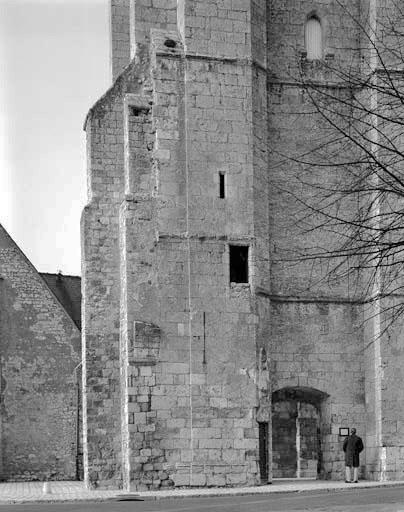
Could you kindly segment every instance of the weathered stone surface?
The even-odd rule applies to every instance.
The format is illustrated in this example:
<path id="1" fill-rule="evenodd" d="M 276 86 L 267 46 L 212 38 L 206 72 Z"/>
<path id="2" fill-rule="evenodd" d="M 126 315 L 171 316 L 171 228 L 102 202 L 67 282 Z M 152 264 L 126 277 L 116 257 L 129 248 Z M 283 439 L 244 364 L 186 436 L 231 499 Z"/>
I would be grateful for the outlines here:
<path id="1" fill-rule="evenodd" d="M 304 263 L 289 265 L 276 260 L 280 246 L 297 249 L 314 240 L 298 232 L 291 221 L 298 210 L 292 197 L 279 193 L 280 185 L 287 191 L 294 171 L 290 163 L 278 166 L 273 155 L 288 154 L 296 147 L 310 150 L 323 128 L 313 116 L 306 116 L 309 107 L 300 88 L 289 79 L 299 61 L 308 75 L 325 84 L 334 77 L 305 58 L 304 28 L 307 17 L 315 11 L 324 26 L 324 56 L 341 64 L 360 65 L 359 32 L 352 17 L 341 7 L 349 5 L 358 13 L 360 2 L 344 2 L 340 7 L 330 0 L 314 3 L 308 0 L 279 1 L 247 0 L 112 1 L 114 85 L 91 110 L 87 118 L 89 203 L 83 214 L 84 368 L 85 479 L 95 485 L 143 489 L 174 485 L 249 485 L 271 477 L 272 439 L 279 440 L 280 431 L 271 431 L 272 413 L 280 426 L 284 402 L 294 405 L 286 416 L 288 436 L 297 413 L 293 477 L 320 473 L 325 478 L 340 477 L 344 464 L 338 427 L 355 425 L 369 445 L 365 462 L 367 475 L 381 476 L 381 454 L 388 461 L 385 472 L 398 475 L 399 458 L 386 448 L 382 454 L 381 438 L 398 446 L 404 421 L 380 390 L 380 353 L 365 346 L 373 327 L 363 328 L 363 306 L 349 296 L 345 282 L 308 286 L 321 275 L 321 268 Z M 248 245 L 248 282 L 230 283 L 231 246 Z M 391 360 L 400 351 L 398 345 L 382 353 L 391 361 L 389 383 L 402 372 Z M 384 437 L 379 435 L 381 416 L 384 420 Z"/>
<path id="2" fill-rule="evenodd" d="M 77 378 L 77 366 L 80 361 L 80 331 L 46 283 L 4 229 L 0 225 L 0 331 L 1 373 L 0 402 L 1 440 L 0 477 L 4 480 L 29 480 L 76 479 L 78 399 Z"/>

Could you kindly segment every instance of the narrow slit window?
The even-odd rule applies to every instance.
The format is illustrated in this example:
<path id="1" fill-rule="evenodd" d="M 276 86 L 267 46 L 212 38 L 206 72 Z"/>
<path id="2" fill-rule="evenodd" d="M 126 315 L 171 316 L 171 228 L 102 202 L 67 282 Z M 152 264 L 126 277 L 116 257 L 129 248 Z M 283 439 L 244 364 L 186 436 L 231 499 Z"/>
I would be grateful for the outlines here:
<path id="1" fill-rule="evenodd" d="M 249 247 L 245 246 L 229 245 L 230 261 L 230 282 L 237 283 L 248 283 L 249 276 L 248 269 L 248 255 Z"/>
<path id="2" fill-rule="evenodd" d="M 225 198 L 225 174 L 223 173 L 219 173 L 219 198 Z"/>
<path id="3" fill-rule="evenodd" d="M 307 57 L 308 60 L 318 60 L 322 59 L 322 55 L 323 51 L 322 46 L 322 28 L 320 20 L 316 16 L 312 16 L 306 21 L 305 32 L 305 42 Z"/>

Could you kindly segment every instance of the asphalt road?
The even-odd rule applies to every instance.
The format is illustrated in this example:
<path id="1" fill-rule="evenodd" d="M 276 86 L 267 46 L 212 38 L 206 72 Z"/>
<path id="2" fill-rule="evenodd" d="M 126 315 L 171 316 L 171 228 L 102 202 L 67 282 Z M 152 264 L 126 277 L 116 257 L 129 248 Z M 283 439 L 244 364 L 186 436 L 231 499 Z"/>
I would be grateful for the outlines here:
<path id="1" fill-rule="evenodd" d="M 49 503 L 14 505 L 0 505 L 0 512 L 104 512 L 204 512 L 208 511 L 219 512 L 282 512 L 286 511 L 315 512 L 404 512 L 404 487 L 363 489 L 331 492 L 313 492 L 234 497 L 171 499 L 143 501 L 114 501 L 91 503 Z"/>

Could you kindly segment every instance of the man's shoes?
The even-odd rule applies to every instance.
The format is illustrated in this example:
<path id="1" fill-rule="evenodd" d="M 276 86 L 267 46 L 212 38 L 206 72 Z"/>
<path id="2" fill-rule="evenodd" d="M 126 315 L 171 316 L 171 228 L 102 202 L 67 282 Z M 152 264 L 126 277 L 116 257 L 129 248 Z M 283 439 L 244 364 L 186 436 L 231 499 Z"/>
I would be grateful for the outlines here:
<path id="1" fill-rule="evenodd" d="M 352 483 L 358 483 L 358 480 L 357 480 Z"/>
<path id="2" fill-rule="evenodd" d="M 353 483 L 351 481 L 345 480 L 345 483 Z"/>

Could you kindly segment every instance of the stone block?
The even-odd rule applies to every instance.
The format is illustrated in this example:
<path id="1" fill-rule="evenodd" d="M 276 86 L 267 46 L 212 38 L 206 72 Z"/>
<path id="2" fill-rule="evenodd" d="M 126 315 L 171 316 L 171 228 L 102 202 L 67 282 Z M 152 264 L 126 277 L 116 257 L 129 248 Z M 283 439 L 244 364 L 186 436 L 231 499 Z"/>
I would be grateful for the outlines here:
<path id="1" fill-rule="evenodd" d="M 175 473 L 177 474 L 170 475 L 170 477 L 173 481 L 175 486 L 177 487 L 188 486 L 190 485 L 190 478 L 189 474 L 183 474 Z"/>
<path id="2" fill-rule="evenodd" d="M 199 486 L 197 487 L 205 486 L 207 481 L 207 478 L 205 474 L 197 474 L 193 473 L 190 479 L 190 485 L 193 486 Z"/>
<path id="3" fill-rule="evenodd" d="M 248 477 L 245 473 L 241 473 L 239 474 L 232 474 L 226 475 L 226 484 L 229 485 L 243 485 L 247 484 Z"/>

